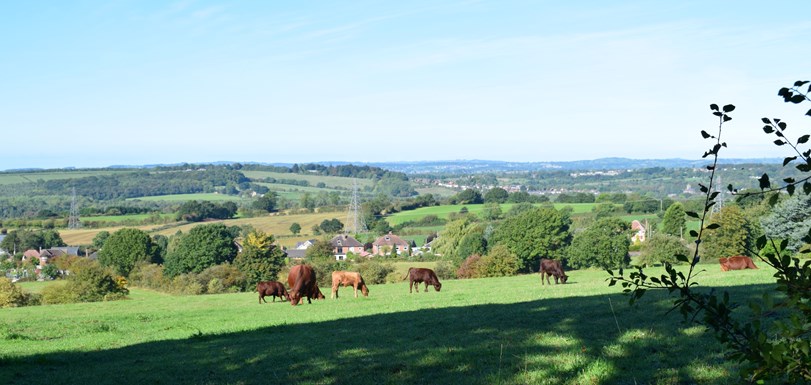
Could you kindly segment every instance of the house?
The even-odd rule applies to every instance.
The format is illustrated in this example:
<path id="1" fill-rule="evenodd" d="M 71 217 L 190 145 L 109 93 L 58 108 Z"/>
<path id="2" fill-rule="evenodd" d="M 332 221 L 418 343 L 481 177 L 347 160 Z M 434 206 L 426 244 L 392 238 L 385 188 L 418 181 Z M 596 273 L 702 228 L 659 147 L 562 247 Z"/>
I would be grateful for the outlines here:
<path id="1" fill-rule="evenodd" d="M 289 250 L 284 250 L 284 251 L 289 259 L 301 259 L 305 258 L 306 254 L 306 250 L 302 249 L 287 249 Z"/>
<path id="2" fill-rule="evenodd" d="M 338 261 L 346 259 L 346 254 L 350 252 L 357 254 L 364 252 L 364 245 L 349 235 L 342 234 L 333 238 L 329 241 L 333 249 L 333 253 Z"/>
<path id="3" fill-rule="evenodd" d="M 295 248 L 295 249 L 300 250 L 305 250 L 314 244 L 315 244 L 316 240 L 317 239 L 312 239 L 301 242 L 297 242 Z"/>
<path id="4" fill-rule="evenodd" d="M 644 226 L 637 220 L 633 220 L 631 225 L 631 229 L 636 232 L 632 235 L 631 240 L 633 244 L 638 244 L 646 241 L 646 230 Z"/>
<path id="5" fill-rule="evenodd" d="M 387 234 L 380 237 L 373 242 L 372 254 L 380 256 L 390 254 L 393 248 L 396 248 L 398 254 L 408 253 L 409 246 L 408 242 L 395 235 L 394 236 L 391 231 Z"/>

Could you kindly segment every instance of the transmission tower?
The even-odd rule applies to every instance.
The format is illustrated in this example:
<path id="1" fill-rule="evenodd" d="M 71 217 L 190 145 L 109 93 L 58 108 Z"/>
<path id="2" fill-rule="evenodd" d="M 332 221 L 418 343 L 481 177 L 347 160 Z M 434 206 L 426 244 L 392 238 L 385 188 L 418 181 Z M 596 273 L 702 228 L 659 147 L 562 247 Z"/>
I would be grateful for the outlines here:
<path id="1" fill-rule="evenodd" d="M 348 211 L 347 218 L 347 225 L 344 230 L 348 233 L 351 232 L 355 234 L 366 232 L 367 230 L 365 222 L 361 214 L 361 209 L 359 199 L 357 179 L 353 180 L 353 192 Z"/>
<path id="2" fill-rule="evenodd" d="M 81 227 L 79 216 L 78 207 L 76 199 L 76 190 L 73 186 L 72 193 L 72 199 L 70 209 L 69 219 L 68 226 L 69 229 L 77 229 Z"/>

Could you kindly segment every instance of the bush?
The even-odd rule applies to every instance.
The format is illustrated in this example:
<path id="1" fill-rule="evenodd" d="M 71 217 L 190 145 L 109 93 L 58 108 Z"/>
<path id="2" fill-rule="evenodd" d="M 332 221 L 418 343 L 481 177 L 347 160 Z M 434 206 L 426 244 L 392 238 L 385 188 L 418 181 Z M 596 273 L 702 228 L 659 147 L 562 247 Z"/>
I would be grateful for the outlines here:
<path id="1" fill-rule="evenodd" d="M 492 248 L 488 254 L 480 259 L 477 267 L 481 277 L 494 277 L 511 276 L 517 274 L 521 266 L 521 260 L 504 245 L 497 245 Z"/>
<path id="2" fill-rule="evenodd" d="M 67 283 L 62 286 L 50 286 L 43 290 L 42 303 L 96 302 L 106 300 L 115 300 L 125 298 L 128 293 L 125 280 L 119 280 L 110 269 L 102 266 L 96 261 L 85 259 L 75 262 Z"/>
<path id="3" fill-rule="evenodd" d="M 163 267 L 159 265 L 146 263 L 140 263 L 135 266 L 131 272 L 129 277 L 132 284 L 134 286 L 158 290 L 167 290 L 169 281 L 164 278 L 163 271 Z"/>
<path id="4" fill-rule="evenodd" d="M 231 264 L 226 263 L 224 264 L 212 266 L 201 272 L 198 276 L 198 282 L 209 287 L 211 286 L 211 281 L 217 280 L 222 287 L 222 289 L 212 291 L 208 290 L 205 292 L 210 293 L 235 292 L 246 290 L 247 282 L 245 275 L 235 266 Z"/>
<path id="5" fill-rule="evenodd" d="M 456 279 L 456 267 L 451 261 L 445 260 L 440 260 L 436 265 L 434 269 L 435 272 L 440 279 Z"/>
<path id="6" fill-rule="evenodd" d="M 18 286 L 11 282 L 11 280 L 7 278 L 0 278 L 0 308 L 14 307 L 25 306 L 28 302 L 25 293 Z"/>
<path id="7" fill-rule="evenodd" d="M 191 273 L 178 275 L 172 279 L 171 284 L 169 289 L 171 293 L 182 295 L 196 295 L 203 294 L 205 286 L 199 282 L 197 274 Z"/>
<path id="8" fill-rule="evenodd" d="M 393 264 L 385 262 L 379 262 L 375 260 L 368 260 L 353 266 L 353 269 L 359 272 L 367 284 L 378 284 L 385 283 L 387 279 L 387 276 L 395 270 Z"/>
<path id="9" fill-rule="evenodd" d="M 461 265 L 456 271 L 456 276 L 461 279 L 476 278 L 481 277 L 480 266 L 481 256 L 477 254 L 473 254 L 466 258 Z"/>

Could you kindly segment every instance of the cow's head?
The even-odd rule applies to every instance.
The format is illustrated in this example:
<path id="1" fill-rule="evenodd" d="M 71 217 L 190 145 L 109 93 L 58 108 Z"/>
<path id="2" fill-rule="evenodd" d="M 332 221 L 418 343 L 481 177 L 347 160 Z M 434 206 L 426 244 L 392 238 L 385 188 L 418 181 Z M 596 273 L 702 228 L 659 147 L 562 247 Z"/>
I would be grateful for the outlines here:
<path id="1" fill-rule="evenodd" d="M 568 276 L 564 273 L 563 273 L 560 278 L 561 283 L 564 284 L 567 282 Z"/>
<path id="2" fill-rule="evenodd" d="M 362 284 L 361 287 L 361 291 L 363 295 L 363 296 L 368 297 L 369 290 L 365 284 Z"/>
<path id="3" fill-rule="evenodd" d="M 287 296 L 292 306 L 295 306 L 300 302 L 301 298 L 301 293 L 298 291 L 290 291 Z"/>
<path id="4" fill-rule="evenodd" d="M 442 285 L 439 281 L 435 281 L 435 284 L 434 282 L 433 286 L 438 293 L 441 289 Z"/>
<path id="5" fill-rule="evenodd" d="M 325 299 L 325 297 L 322 293 L 319 288 L 316 287 L 317 294 L 315 298 L 320 300 Z"/>

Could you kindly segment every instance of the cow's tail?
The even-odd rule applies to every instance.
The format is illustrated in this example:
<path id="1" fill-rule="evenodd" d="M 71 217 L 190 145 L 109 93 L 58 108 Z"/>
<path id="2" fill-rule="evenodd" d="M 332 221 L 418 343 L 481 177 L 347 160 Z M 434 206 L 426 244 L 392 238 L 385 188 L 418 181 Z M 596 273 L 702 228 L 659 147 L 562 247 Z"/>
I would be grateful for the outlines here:
<path id="1" fill-rule="evenodd" d="M 405 277 L 403 277 L 402 281 L 406 280 L 410 275 L 410 274 L 413 269 L 413 266 L 411 269 L 410 267 Z"/>

